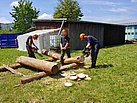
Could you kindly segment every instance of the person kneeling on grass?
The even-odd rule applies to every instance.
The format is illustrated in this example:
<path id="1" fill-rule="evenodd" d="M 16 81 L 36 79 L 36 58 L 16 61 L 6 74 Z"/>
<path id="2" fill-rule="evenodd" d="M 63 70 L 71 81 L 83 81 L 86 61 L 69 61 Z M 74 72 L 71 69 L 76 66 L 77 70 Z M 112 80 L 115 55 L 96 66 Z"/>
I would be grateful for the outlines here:
<path id="1" fill-rule="evenodd" d="M 26 48 L 28 52 L 28 56 L 34 58 L 36 58 L 34 54 L 33 49 L 38 50 L 38 47 L 34 44 L 33 39 L 36 40 L 37 40 L 38 36 L 36 33 L 35 35 L 31 36 L 28 37 L 26 43 Z M 33 46 L 34 46 L 34 47 L 33 48 Z"/>
<path id="2" fill-rule="evenodd" d="M 87 40 L 87 44 L 85 48 L 92 49 L 91 56 L 91 62 L 92 60 L 91 68 L 94 68 L 96 66 L 96 62 L 98 54 L 100 47 L 99 41 L 94 37 L 89 35 L 90 36 L 87 36 L 83 33 L 80 34 L 80 38 L 83 42 L 83 40 Z"/>

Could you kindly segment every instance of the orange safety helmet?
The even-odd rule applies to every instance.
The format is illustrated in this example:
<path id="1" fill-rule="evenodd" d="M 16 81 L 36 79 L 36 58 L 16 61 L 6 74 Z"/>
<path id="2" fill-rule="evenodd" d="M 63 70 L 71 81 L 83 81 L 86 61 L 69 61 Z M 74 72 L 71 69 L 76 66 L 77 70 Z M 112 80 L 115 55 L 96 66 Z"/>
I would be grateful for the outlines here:
<path id="1" fill-rule="evenodd" d="M 36 33 L 34 36 L 33 34 L 33 39 L 37 39 L 38 37 L 38 35 Z"/>
<path id="2" fill-rule="evenodd" d="M 84 40 L 84 36 L 87 36 L 83 33 L 80 34 L 80 39 L 83 40 Z"/>

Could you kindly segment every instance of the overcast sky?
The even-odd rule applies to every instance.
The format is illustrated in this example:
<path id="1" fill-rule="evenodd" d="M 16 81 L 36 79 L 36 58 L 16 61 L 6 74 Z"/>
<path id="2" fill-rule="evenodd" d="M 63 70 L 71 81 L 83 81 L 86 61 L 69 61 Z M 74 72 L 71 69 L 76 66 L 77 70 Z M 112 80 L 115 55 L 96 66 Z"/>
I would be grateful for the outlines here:
<path id="1" fill-rule="evenodd" d="M 84 15 L 82 18 L 82 20 L 87 21 L 104 22 L 112 22 L 126 20 L 137 20 L 137 0 L 77 0 L 77 2 L 78 2 L 82 12 Z M 54 9 L 58 4 L 58 0 L 31 0 L 29 1 L 33 2 L 33 7 L 34 7 L 39 10 L 40 10 L 39 17 L 39 19 L 52 19 L 52 15 L 53 15 L 55 9 Z M 0 23 L 4 23 L 13 22 L 13 19 L 9 13 L 10 12 L 12 12 L 12 8 L 13 6 L 17 6 L 19 0 L 1 0 L 0 7 Z"/>

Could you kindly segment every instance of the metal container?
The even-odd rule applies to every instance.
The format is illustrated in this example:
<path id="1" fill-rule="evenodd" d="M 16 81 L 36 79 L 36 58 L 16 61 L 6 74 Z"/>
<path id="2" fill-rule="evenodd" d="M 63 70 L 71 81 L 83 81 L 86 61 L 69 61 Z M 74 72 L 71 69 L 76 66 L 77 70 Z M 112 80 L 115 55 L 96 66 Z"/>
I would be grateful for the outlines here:
<path id="1" fill-rule="evenodd" d="M 60 42 L 61 36 L 59 35 L 50 35 L 50 48 L 59 48 L 60 46 Z"/>

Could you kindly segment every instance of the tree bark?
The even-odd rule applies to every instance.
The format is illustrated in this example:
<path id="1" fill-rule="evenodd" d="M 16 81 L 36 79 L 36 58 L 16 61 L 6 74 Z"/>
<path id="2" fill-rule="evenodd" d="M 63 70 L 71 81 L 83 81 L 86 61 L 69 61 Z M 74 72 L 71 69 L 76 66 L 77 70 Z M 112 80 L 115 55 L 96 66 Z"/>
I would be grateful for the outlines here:
<path id="1" fill-rule="evenodd" d="M 41 60 L 33 58 L 23 56 L 19 56 L 21 57 L 18 57 L 16 61 L 21 64 L 35 68 L 39 70 L 41 70 L 49 74 L 56 74 L 58 71 L 59 70 L 58 63 L 51 62 L 43 60 Z"/>
<path id="2" fill-rule="evenodd" d="M 3 65 L 6 69 L 13 73 L 21 76 L 25 76 L 25 75 L 15 70 L 10 67 L 6 66 L 8 65 Z"/>
<path id="3" fill-rule="evenodd" d="M 53 62 L 54 60 L 54 58 L 50 57 L 46 59 L 43 60 Z"/>
<path id="4" fill-rule="evenodd" d="M 40 79 L 41 78 L 47 75 L 46 74 L 45 72 L 40 72 L 32 75 L 26 76 L 25 76 L 20 79 L 20 83 L 23 84 L 30 82 L 34 80 Z"/>
<path id="5" fill-rule="evenodd" d="M 84 65 L 84 63 L 70 63 L 72 64 L 65 65 L 60 67 L 59 71 L 67 70 L 71 68 L 76 68 L 85 66 Z"/>
<path id="6" fill-rule="evenodd" d="M 65 65 L 66 64 L 73 63 L 83 63 L 84 61 L 82 56 L 78 56 L 76 57 L 68 58 L 64 60 Z"/>
<path id="7" fill-rule="evenodd" d="M 55 52 L 54 52 L 47 50 L 43 49 L 42 52 L 42 54 L 44 54 L 53 58 L 59 60 L 61 55 Z"/>
<path id="8" fill-rule="evenodd" d="M 64 64 L 77 63 L 84 63 L 84 56 L 76 56 L 78 57 L 74 57 L 68 58 L 64 60 Z M 61 60 L 57 60 L 57 63 L 61 62 L 59 61 Z"/>
<path id="9" fill-rule="evenodd" d="M 21 66 L 21 64 L 20 63 L 16 63 L 16 64 L 9 65 L 9 67 L 14 68 L 22 67 Z M 4 66 L 0 66 L 0 71 L 6 71 L 7 70 Z"/>

